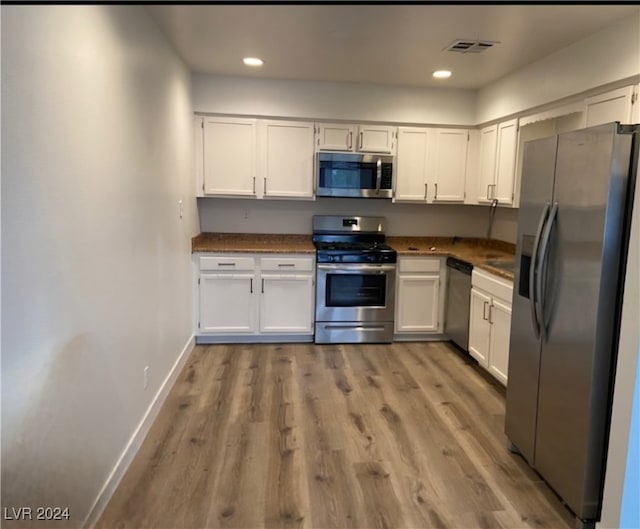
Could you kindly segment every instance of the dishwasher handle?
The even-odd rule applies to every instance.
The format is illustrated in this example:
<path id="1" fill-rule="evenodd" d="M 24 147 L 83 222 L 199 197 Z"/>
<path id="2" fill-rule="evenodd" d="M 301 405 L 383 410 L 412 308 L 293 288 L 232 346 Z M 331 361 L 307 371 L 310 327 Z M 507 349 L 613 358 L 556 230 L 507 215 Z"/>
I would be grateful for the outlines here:
<path id="1" fill-rule="evenodd" d="M 473 266 L 472 264 L 452 257 L 448 257 L 446 263 L 447 267 L 452 268 L 470 276 L 472 274 Z"/>

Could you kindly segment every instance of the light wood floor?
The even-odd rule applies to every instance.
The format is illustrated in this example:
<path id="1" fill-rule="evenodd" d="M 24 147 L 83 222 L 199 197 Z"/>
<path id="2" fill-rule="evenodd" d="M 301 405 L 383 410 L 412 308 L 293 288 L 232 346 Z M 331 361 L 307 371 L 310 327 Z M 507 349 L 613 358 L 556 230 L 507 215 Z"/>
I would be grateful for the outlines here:
<path id="1" fill-rule="evenodd" d="M 97 528 L 269 528 L 276 527 L 335 528 L 572 528 L 572 519 L 557 497 L 520 458 L 508 452 L 504 432 L 504 390 L 445 343 L 396 343 L 392 345 L 221 345 L 196 347 L 144 443 L 98 523 Z"/>

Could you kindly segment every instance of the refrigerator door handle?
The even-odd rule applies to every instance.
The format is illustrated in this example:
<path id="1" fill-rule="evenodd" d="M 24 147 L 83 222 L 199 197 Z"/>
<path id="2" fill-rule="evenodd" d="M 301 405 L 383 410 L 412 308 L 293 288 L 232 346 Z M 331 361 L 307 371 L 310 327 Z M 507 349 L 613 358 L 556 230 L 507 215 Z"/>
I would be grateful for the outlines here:
<path id="1" fill-rule="evenodd" d="M 540 317 L 538 311 L 538 305 L 536 300 L 537 286 L 537 270 L 539 247 L 542 234 L 551 206 L 550 202 L 546 202 L 543 208 L 539 221 L 534 242 L 529 271 L 529 295 L 532 323 L 536 339 L 540 339 Z"/>
<path id="2" fill-rule="evenodd" d="M 540 260 L 540 270 L 538 275 L 538 279 L 536 283 L 536 302 L 540 328 L 540 333 L 544 341 L 546 339 L 547 331 L 544 316 L 544 301 L 543 297 L 546 285 L 546 273 L 548 264 L 547 259 L 551 232 L 555 221 L 557 217 L 558 207 L 558 203 L 555 201 L 552 207 L 542 236 Z"/>

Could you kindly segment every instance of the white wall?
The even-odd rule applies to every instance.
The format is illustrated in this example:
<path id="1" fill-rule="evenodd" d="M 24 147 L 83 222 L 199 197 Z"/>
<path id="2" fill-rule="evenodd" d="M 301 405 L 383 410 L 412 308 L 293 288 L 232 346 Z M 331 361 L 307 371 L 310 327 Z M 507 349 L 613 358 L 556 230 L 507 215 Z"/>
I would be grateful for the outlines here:
<path id="1" fill-rule="evenodd" d="M 59 527 L 79 527 L 173 364 L 191 338 L 190 237 L 199 231 L 192 179 L 192 110 L 189 72 L 141 6 L 6 6 L 2 7 L 2 436 L 2 507 L 69 506 L 72 519 Z M 150 388 L 143 391 L 143 368 L 150 365 Z M 179 221 L 177 200 L 184 199 L 186 218 Z"/>
<path id="2" fill-rule="evenodd" d="M 231 77 L 201 74 L 193 74 L 193 90 L 194 108 L 196 112 L 304 118 L 308 119 L 370 121 L 378 122 L 462 125 L 474 124 L 476 103 L 475 92 L 470 90 L 429 89 L 360 84 L 261 79 L 245 77 Z"/>
<path id="3" fill-rule="evenodd" d="M 521 69 L 489 85 L 478 92 L 476 123 L 482 123 L 512 114 L 518 113 L 611 83 L 627 79 L 637 82 L 637 78 L 640 74 L 640 11 L 635 15 L 626 17 L 583 39 Z"/>
<path id="4" fill-rule="evenodd" d="M 395 204 L 388 200 L 319 198 L 314 202 L 298 201 L 202 198 L 198 200 L 201 231 L 260 233 L 297 233 L 310 234 L 312 230 L 312 215 L 317 214 L 340 215 L 363 215 L 384 216 L 387 221 L 386 234 L 402 236 L 450 236 L 485 237 L 489 220 L 489 208 L 485 206 L 429 204 Z M 492 237 L 514 243 L 517 230 L 517 209 L 497 208 Z"/>

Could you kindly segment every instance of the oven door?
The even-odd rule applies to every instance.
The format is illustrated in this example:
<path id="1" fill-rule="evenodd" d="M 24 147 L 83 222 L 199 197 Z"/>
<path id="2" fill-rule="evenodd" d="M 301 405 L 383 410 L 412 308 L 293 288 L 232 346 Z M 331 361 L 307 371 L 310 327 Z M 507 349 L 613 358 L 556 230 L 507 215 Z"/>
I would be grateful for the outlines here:
<path id="1" fill-rule="evenodd" d="M 393 322 L 394 318 L 395 294 L 395 265 L 383 264 L 317 264 L 316 321 L 327 322 Z"/>

